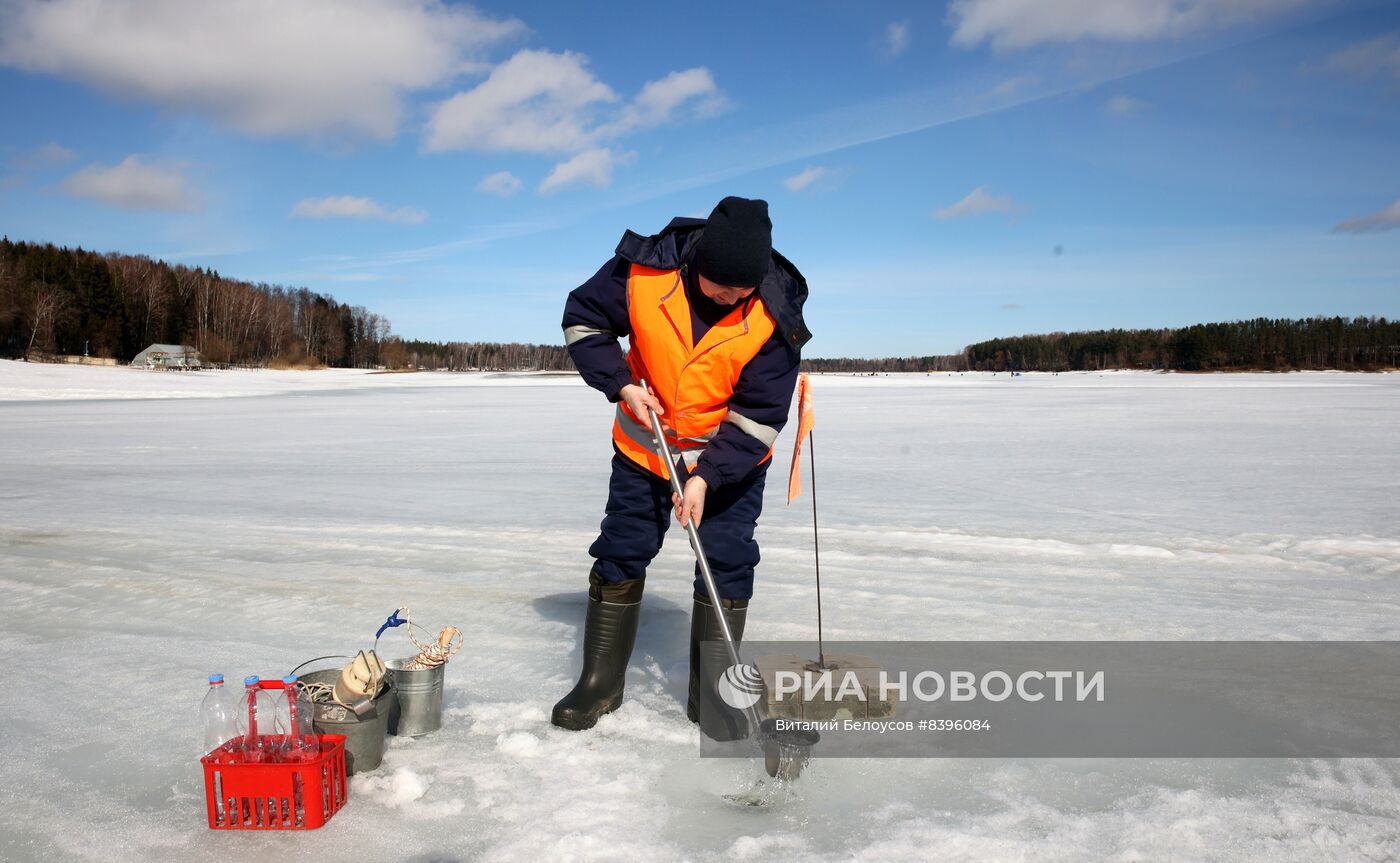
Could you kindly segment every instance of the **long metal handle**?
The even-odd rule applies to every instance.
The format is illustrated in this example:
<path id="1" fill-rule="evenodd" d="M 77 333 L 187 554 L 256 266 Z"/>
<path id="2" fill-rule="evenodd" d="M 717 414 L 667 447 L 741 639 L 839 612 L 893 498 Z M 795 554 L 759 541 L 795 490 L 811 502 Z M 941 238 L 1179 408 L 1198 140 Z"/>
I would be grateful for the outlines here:
<path id="1" fill-rule="evenodd" d="M 331 658 L 342 659 L 353 659 L 354 657 L 347 655 L 328 655 L 308 660 L 299 665 L 292 670 L 288 675 L 295 675 L 303 668 L 312 663 Z"/>
<path id="2" fill-rule="evenodd" d="M 723 605 L 696 527 L 692 518 L 685 527 L 708 593 L 715 608 L 722 635 L 731 660 L 731 664 L 736 666 L 742 664 L 728 621 L 723 613 Z M 672 455 L 659 419 L 654 409 L 648 407 L 653 436 L 662 462 L 666 465 L 673 492 L 683 498 L 684 493 Z M 750 734 L 756 733 L 761 724 L 761 718 L 752 704 L 745 710 L 750 720 Z"/>

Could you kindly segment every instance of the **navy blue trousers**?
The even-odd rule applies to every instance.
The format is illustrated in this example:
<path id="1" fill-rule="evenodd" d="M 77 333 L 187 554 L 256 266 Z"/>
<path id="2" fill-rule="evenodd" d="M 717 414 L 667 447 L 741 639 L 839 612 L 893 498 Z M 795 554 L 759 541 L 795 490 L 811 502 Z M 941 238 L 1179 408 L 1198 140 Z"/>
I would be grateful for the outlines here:
<path id="1" fill-rule="evenodd" d="M 675 517 L 670 484 L 614 452 L 608 499 L 599 537 L 589 547 L 589 554 L 595 558 L 594 569 L 606 583 L 645 578 L 647 566 L 660 550 L 666 530 Z M 761 511 L 766 470 L 760 470 L 741 481 L 709 490 L 698 531 L 722 600 L 752 598 L 754 570 L 761 557 L 753 534 Z M 697 564 L 695 568 L 694 589 L 701 596 L 708 596 Z"/>

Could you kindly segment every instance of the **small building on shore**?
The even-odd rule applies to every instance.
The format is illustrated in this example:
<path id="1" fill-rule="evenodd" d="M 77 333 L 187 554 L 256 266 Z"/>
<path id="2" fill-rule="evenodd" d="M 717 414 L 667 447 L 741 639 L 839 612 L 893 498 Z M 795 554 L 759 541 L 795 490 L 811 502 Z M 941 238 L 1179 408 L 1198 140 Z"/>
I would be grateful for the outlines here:
<path id="1" fill-rule="evenodd" d="M 131 367 L 151 369 L 170 369 L 183 370 L 198 369 L 202 366 L 199 353 L 194 347 L 183 345 L 153 344 L 135 356 L 131 363 Z"/>

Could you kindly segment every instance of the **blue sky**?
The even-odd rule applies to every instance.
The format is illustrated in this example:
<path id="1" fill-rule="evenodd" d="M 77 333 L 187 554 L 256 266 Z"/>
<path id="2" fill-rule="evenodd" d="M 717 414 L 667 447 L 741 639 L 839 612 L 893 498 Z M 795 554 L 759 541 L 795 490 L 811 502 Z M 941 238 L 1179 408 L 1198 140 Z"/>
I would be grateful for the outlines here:
<path id="1" fill-rule="evenodd" d="M 718 4 L 441 3 L 422 0 L 191 3 L 186 0 L 0 0 L 0 230 L 12 238 L 152 255 L 248 280 L 314 288 L 386 315 L 405 338 L 558 342 L 563 296 L 605 261 L 625 228 L 652 233 L 674 215 L 702 215 L 728 193 L 769 200 L 776 246 L 802 269 L 811 287 L 809 357 L 943 354 L 989 337 L 1073 329 L 1173 326 L 1208 320 L 1400 313 L 1400 4 L 1289 0 L 958 0 L 945 4 L 752 3 Z"/>

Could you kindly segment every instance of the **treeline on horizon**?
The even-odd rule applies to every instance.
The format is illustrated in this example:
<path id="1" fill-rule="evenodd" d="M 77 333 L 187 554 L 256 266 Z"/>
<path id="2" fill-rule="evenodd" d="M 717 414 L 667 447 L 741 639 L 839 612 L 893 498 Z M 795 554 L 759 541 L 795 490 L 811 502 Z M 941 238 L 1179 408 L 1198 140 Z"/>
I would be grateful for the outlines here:
<path id="1" fill-rule="evenodd" d="M 229 279 L 210 269 L 170 264 L 144 256 L 106 253 L 14 241 L 0 239 L 0 356 L 19 358 L 50 354 L 85 354 L 127 361 L 153 343 L 193 345 L 207 363 L 246 365 L 319 365 L 371 368 L 381 365 L 383 350 L 393 341 L 388 320 L 360 306 L 350 306 L 310 290 Z"/>
<path id="2" fill-rule="evenodd" d="M 475 369 L 574 369 L 563 345 L 407 341 L 393 334 L 388 318 L 310 290 L 230 279 L 210 269 L 171 264 L 144 256 L 97 252 L 0 239 L 0 357 L 21 358 L 87 354 L 126 362 L 153 343 L 191 345 L 207 364 L 257 367 L 320 366 L 366 368 L 458 370 Z"/>
<path id="3" fill-rule="evenodd" d="M 85 354 L 128 361 L 152 343 L 192 344 L 208 363 L 261 367 L 290 365 L 462 371 L 476 369 L 567 371 L 574 367 L 563 345 L 405 340 L 393 334 L 387 318 L 311 290 L 229 279 L 210 269 L 171 264 L 146 257 L 12 241 L 0 238 L 0 356 L 18 358 L 56 354 Z M 1065 371 L 1125 368 L 1191 371 L 1328 369 L 1371 370 L 1400 367 L 1400 323 L 1376 317 L 1270 319 L 1204 324 L 1174 329 L 1116 330 L 1029 335 L 978 342 L 959 354 L 877 359 L 803 359 L 804 371 L 835 373 L 996 371 Z"/>
<path id="4" fill-rule="evenodd" d="M 1365 371 L 1400 367 L 1400 322 L 1378 317 L 1316 317 L 1296 320 L 1259 318 L 1245 321 L 1199 324 L 1176 329 L 1096 331 L 997 339 L 970 346 L 964 351 L 970 370 L 1031 370 L 1048 371 L 1126 368 L 1189 371 L 1269 370 L 1274 371 L 1331 369 Z"/>
<path id="5" fill-rule="evenodd" d="M 1316 317 L 1304 319 L 1268 319 L 1202 324 L 1179 328 L 1092 331 L 1000 338 L 969 345 L 961 354 L 868 360 L 852 359 L 813 359 L 802 364 L 815 372 L 1091 371 L 1109 369 L 1138 369 L 1172 371 L 1242 371 L 1337 370 L 1370 371 L 1400 367 L 1400 323 L 1380 317 Z"/>

